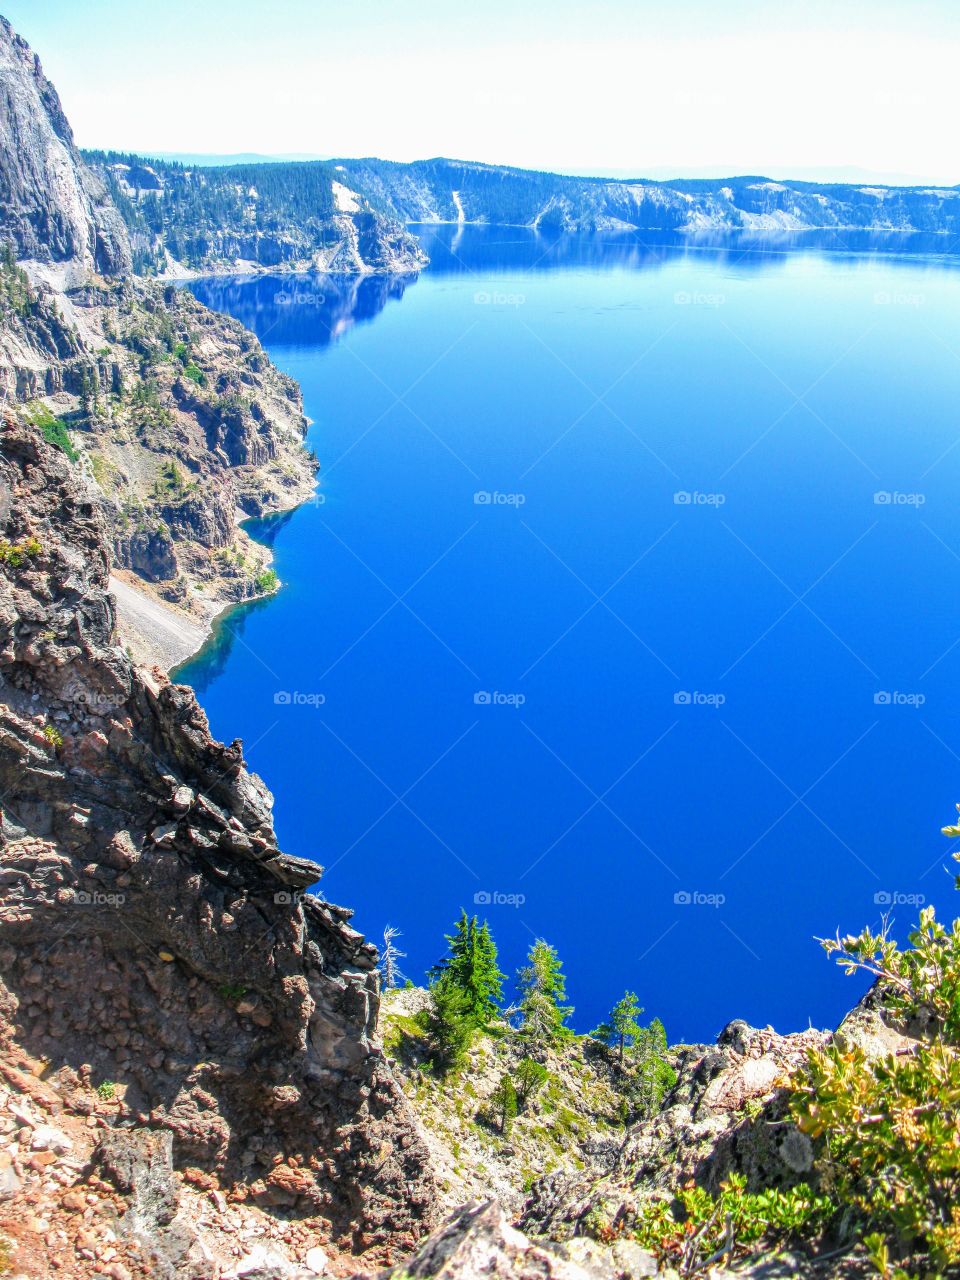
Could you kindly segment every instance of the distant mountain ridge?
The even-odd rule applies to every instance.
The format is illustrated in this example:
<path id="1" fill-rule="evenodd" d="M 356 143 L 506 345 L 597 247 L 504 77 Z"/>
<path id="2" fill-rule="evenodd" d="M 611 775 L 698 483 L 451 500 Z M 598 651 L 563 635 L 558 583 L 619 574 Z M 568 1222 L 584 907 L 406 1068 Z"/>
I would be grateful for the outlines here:
<path id="1" fill-rule="evenodd" d="M 567 231 L 658 230 L 691 233 L 702 231 L 801 231 L 819 229 L 852 229 L 882 231 L 960 232 L 960 189 L 953 187 L 895 187 L 772 180 L 760 175 L 662 181 L 576 177 L 442 158 L 406 163 L 368 159 L 331 161 L 333 171 L 383 213 L 406 222 L 484 222 L 531 226 L 545 230 Z"/>

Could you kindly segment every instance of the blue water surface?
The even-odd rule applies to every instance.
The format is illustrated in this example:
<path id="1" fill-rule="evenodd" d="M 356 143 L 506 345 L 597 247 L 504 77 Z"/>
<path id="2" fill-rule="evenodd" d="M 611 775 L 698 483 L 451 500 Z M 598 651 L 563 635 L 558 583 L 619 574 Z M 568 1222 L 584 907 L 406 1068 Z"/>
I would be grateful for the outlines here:
<path id="1" fill-rule="evenodd" d="M 287 277 L 194 282 L 196 295 L 254 328 L 276 363 L 300 382 L 321 467 L 318 501 L 252 530 L 274 546 L 282 593 L 229 617 L 208 649 L 185 669 L 220 737 L 242 736 L 250 761 L 274 792 L 280 846 L 325 864 L 322 893 L 357 909 L 355 924 L 376 940 L 388 922 L 403 930 L 404 970 L 419 981 L 461 906 L 488 917 L 511 974 L 536 936 L 556 944 L 565 963 L 577 1028 L 588 1031 L 628 987 L 677 1041 L 710 1038 L 733 1016 L 785 1030 L 835 1023 L 860 991 L 824 957 L 814 937 L 877 923 L 890 908 L 901 933 L 926 901 L 953 912 L 952 844 L 939 833 L 960 796 L 958 587 L 960 576 L 960 273 L 945 240 L 652 243 L 643 236 L 545 238 L 518 228 L 419 228 L 433 263 L 418 279 Z"/>

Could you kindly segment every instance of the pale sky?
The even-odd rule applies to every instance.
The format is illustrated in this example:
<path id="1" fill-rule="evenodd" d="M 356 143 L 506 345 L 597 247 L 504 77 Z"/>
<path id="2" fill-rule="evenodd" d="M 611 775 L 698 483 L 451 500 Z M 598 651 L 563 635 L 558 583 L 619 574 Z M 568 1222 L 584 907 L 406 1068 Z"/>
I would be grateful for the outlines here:
<path id="1" fill-rule="evenodd" d="M 852 169 L 879 178 L 959 184 L 960 2 L 953 0 L 604 0 L 478 0 L 472 6 L 434 0 L 124 0 L 0 0 L 0 10 L 31 43 L 58 89 L 80 145 L 143 151 L 300 153 L 413 159 L 440 155 L 558 170 L 644 175 L 757 173 L 830 178 Z"/>

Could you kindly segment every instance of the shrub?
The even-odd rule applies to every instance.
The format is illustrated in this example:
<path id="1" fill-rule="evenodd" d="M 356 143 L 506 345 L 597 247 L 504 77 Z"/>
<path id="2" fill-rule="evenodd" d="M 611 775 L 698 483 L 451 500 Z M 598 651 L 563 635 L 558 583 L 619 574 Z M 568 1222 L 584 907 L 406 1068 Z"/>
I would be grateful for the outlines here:
<path id="1" fill-rule="evenodd" d="M 716 1197 L 700 1187 L 690 1185 L 680 1191 L 677 1198 L 678 1214 L 668 1201 L 650 1199 L 642 1205 L 638 1214 L 636 1233 L 640 1243 L 654 1252 L 661 1266 L 672 1265 L 686 1277 L 706 1269 L 725 1257 L 728 1262 L 753 1252 L 759 1244 L 778 1244 L 802 1232 L 808 1233 L 823 1225 L 836 1210 L 828 1197 L 814 1195 L 805 1183 L 789 1190 L 767 1190 L 748 1194 L 744 1175 L 730 1175 Z"/>
<path id="2" fill-rule="evenodd" d="M 268 594 L 276 590 L 279 584 L 279 580 L 275 571 L 271 568 L 265 570 L 256 576 L 254 583 L 257 590 L 264 594 Z"/>
<path id="3" fill-rule="evenodd" d="M 866 1227 L 875 1228 L 877 1256 L 910 1257 L 922 1272 L 936 1275 L 960 1265 L 960 1144 L 956 1118 L 960 1108 L 960 919 L 947 930 L 929 906 L 921 912 L 918 927 L 909 935 L 910 949 L 901 951 L 884 926 L 879 934 L 866 929 L 860 935 L 826 940 L 823 945 L 848 973 L 866 971 L 879 979 L 885 1008 L 901 1022 L 918 1020 L 927 1027 L 925 1038 L 893 1055 L 869 1058 L 858 1045 L 848 1049 L 836 1043 L 810 1054 L 804 1071 L 793 1082 L 792 1108 L 799 1127 L 814 1138 L 824 1138 L 823 1171 L 842 1203 L 854 1207 Z"/>
<path id="4" fill-rule="evenodd" d="M 46 724 L 42 730 L 42 735 L 47 742 L 55 751 L 59 751 L 63 747 L 64 741 L 63 737 L 59 730 L 52 724 Z"/>

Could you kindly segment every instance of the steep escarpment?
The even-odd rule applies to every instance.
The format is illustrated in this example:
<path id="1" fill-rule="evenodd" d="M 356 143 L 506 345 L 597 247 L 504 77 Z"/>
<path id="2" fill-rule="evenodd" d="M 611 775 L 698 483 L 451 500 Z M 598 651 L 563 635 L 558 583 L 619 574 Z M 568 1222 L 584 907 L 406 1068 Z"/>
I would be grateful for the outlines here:
<path id="1" fill-rule="evenodd" d="M 310 496 L 316 467 L 302 445 L 306 424 L 299 388 L 275 369 L 254 337 L 235 322 L 206 309 L 187 294 L 132 277 L 128 231 L 101 182 L 81 161 L 57 96 L 28 47 L 5 22 L 0 27 L 0 92 L 7 109 L 0 122 L 0 252 L 0 388 L 7 400 L 29 406 L 27 415 L 61 446 L 99 492 L 111 534 L 125 641 L 142 657 L 169 668 L 198 647 L 213 616 L 226 605 L 261 595 L 275 588 L 268 551 L 251 540 L 240 526 L 242 518 L 287 509 Z"/>
<path id="2" fill-rule="evenodd" d="M 124 274 L 131 269 L 130 247 L 124 225 L 101 180 L 87 170 L 81 161 L 56 90 L 46 78 L 37 57 L 4 18 L 0 19 L 0 242 L 13 243 L 17 256 L 60 268 L 91 269 L 110 274 Z"/>
<path id="3" fill-rule="evenodd" d="M 125 638 L 141 656 L 169 667 L 197 647 L 212 617 L 225 606 L 274 589 L 269 552 L 245 534 L 241 519 L 291 508 L 310 496 L 315 483 L 315 462 L 302 445 L 306 426 L 299 387 L 271 364 L 257 340 L 237 322 L 205 308 L 184 291 L 132 279 L 91 283 L 61 292 L 31 281 L 15 262 L 0 263 L 0 381 L 11 398 L 25 404 L 27 416 L 52 433 L 98 493 L 110 527 L 117 573 L 130 575 L 125 583 L 150 597 L 156 625 L 142 611 L 127 609 L 129 594 L 120 586 Z"/>
<path id="4" fill-rule="evenodd" d="M 428 260 L 415 239 L 400 223 L 375 210 L 365 198 L 346 187 L 328 165 L 318 162 L 193 167 L 115 152 L 85 152 L 90 170 L 110 193 L 125 222 L 132 244 L 134 266 L 140 272 L 167 274 L 316 270 L 341 273 L 401 273 L 419 270 Z"/>
<path id="5" fill-rule="evenodd" d="M 960 227 L 960 192 L 955 188 L 902 188 L 772 181 L 763 177 L 658 182 L 571 177 L 507 167 L 441 159 L 401 164 L 374 159 L 334 161 L 341 178 L 387 214 L 411 222 L 473 221 L 532 226 L 554 231 L 642 229 L 694 233 L 700 231 L 797 231 L 820 229 L 955 233 Z"/>
<path id="6" fill-rule="evenodd" d="M 244 765 L 240 744 L 215 743 L 191 691 L 133 666 L 116 642 L 114 605 L 107 591 L 111 554 L 101 507 L 74 467 L 34 429 L 7 417 L 0 439 L 0 857 L 5 894 L 0 916 L 0 1032 L 5 1060 L 38 1063 L 58 1114 L 91 1116 L 93 1131 L 121 1127 L 168 1138 L 171 1162 L 194 1185 L 216 1190 L 228 1201 L 303 1224 L 341 1249 L 397 1248 L 432 1220 L 433 1194 L 428 1161 L 412 1117 L 375 1040 L 378 1004 L 375 951 L 348 924 L 350 913 L 304 891 L 322 874 L 317 864 L 284 855 L 277 849 L 266 788 Z M 38 1124 L 19 1122 L 24 1160 L 13 1162 L 11 1176 L 41 1196 L 40 1216 L 64 1211 L 65 1183 L 49 1180 L 49 1165 L 28 1161 Z M 186 1260 L 204 1229 L 190 1220 L 187 1240 L 146 1243 L 179 1249 L 172 1274 L 196 1274 Z"/>

